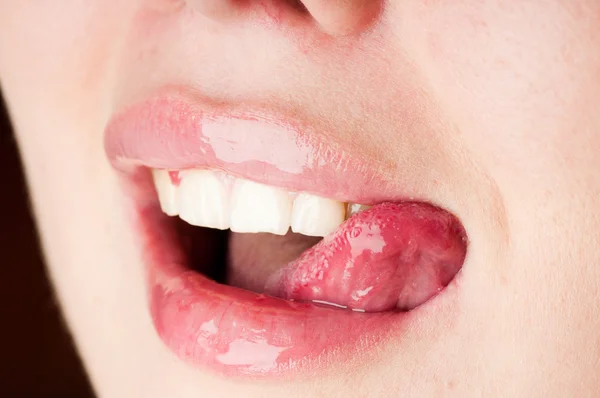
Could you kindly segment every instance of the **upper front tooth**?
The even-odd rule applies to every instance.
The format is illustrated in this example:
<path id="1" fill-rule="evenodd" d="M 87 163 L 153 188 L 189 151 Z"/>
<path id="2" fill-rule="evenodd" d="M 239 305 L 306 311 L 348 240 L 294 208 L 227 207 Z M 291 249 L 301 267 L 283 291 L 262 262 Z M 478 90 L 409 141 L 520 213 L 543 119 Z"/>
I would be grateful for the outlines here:
<path id="1" fill-rule="evenodd" d="M 271 187 L 258 183 L 242 179 L 238 179 L 235 183 L 231 196 L 231 222 L 230 227 L 233 232 L 268 232 L 280 235 L 285 235 L 289 229 L 291 209 L 291 198 L 287 192 L 277 188 Z"/>
<path id="2" fill-rule="evenodd" d="M 293 206 L 291 220 L 291 225 L 292 231 L 305 235 L 314 236 L 325 236 L 334 231 L 345 219 L 345 205 L 341 202 L 308 194 L 302 193 L 296 197 Z"/>
<path id="3" fill-rule="evenodd" d="M 155 188 L 157 192 L 161 208 L 164 213 L 171 216 L 178 215 L 179 211 L 178 198 L 178 187 L 172 183 L 168 170 L 160 169 L 153 169 L 152 172 Z"/>
<path id="4" fill-rule="evenodd" d="M 180 173 L 181 178 L 179 190 L 179 206 L 180 218 L 193 225 L 211 228 L 221 229 L 225 229 L 229 228 L 229 206 L 228 202 L 227 191 L 217 173 L 207 170 L 188 170 Z"/>
<path id="5" fill-rule="evenodd" d="M 231 228 L 233 232 L 268 232 L 285 236 L 291 224 L 292 231 L 310 236 L 325 236 L 333 231 L 348 217 L 369 207 L 356 204 L 346 204 L 334 200 L 304 193 L 298 193 L 294 201 L 291 194 L 283 190 L 243 179 L 236 179 L 233 183 L 233 177 L 213 170 L 192 169 L 179 172 L 180 180 L 179 186 L 173 183 L 168 170 L 154 170 L 152 172 L 162 211 L 169 215 L 178 215 L 184 220 L 193 225 L 221 229 Z"/>

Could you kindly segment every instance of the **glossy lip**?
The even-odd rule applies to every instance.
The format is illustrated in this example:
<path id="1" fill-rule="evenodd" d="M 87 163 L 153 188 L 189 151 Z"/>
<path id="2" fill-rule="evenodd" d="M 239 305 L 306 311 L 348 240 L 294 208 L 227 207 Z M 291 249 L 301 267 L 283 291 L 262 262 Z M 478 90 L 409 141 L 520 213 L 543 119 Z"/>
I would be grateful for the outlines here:
<path id="1" fill-rule="evenodd" d="M 161 213 L 146 167 L 176 169 L 195 167 L 219 168 L 249 179 L 298 191 L 306 191 L 328 197 L 368 204 L 384 200 L 399 200 L 392 187 L 374 173 L 362 160 L 324 140 L 322 136 L 299 124 L 258 111 L 217 107 L 191 99 L 184 94 L 169 92 L 130 107 L 113 119 L 106 130 L 105 145 L 108 157 L 115 168 L 123 173 L 127 187 L 135 187 L 132 198 L 136 209 L 134 226 L 139 233 L 145 258 L 150 311 L 158 335 L 173 352 L 186 362 L 230 376 L 262 377 L 279 377 L 321 375 L 340 366 L 351 366 L 352 362 L 361 363 L 376 355 L 376 346 L 402 341 L 403 331 L 421 321 L 430 321 L 441 306 L 445 312 L 455 307 L 455 279 L 444 291 L 413 311 L 402 313 L 360 313 L 283 300 L 216 283 L 190 269 L 168 218 Z M 259 145 L 252 143 L 252 139 L 258 139 Z"/>
<path id="2" fill-rule="evenodd" d="M 228 173 L 254 181 L 295 191 L 309 192 L 323 197 L 365 204 L 404 199 L 397 194 L 397 185 L 391 184 L 385 176 L 387 167 L 376 160 L 368 159 L 361 153 L 364 149 L 344 147 L 292 115 L 241 106 L 224 106 L 200 99 L 181 91 L 169 90 L 166 94 L 158 95 L 141 103 L 135 104 L 116 116 L 108 125 L 105 136 L 105 148 L 110 161 L 116 169 L 127 172 L 139 165 L 161 169 L 211 168 L 222 169 Z"/>

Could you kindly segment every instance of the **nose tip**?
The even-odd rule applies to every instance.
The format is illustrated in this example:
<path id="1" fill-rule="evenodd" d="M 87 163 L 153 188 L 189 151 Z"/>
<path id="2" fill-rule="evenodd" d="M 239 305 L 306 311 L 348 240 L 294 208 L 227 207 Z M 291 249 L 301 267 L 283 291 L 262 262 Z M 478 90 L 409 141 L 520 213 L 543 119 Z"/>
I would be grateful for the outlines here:
<path id="1" fill-rule="evenodd" d="M 314 19 L 318 23 L 322 30 L 333 36 L 345 36 L 354 34 L 358 34 L 366 30 L 377 18 L 382 10 L 382 1 L 378 0 L 302 0 L 303 4 Z"/>
<path id="2" fill-rule="evenodd" d="M 231 20 L 234 16 L 243 15 L 242 11 L 253 5 L 260 6 L 263 10 L 274 9 L 280 9 L 286 6 L 291 12 L 304 13 L 308 12 L 321 30 L 332 36 L 345 36 L 360 33 L 367 29 L 377 18 L 381 12 L 383 5 L 383 0 L 184 0 L 198 12 L 208 18 L 219 21 Z"/>

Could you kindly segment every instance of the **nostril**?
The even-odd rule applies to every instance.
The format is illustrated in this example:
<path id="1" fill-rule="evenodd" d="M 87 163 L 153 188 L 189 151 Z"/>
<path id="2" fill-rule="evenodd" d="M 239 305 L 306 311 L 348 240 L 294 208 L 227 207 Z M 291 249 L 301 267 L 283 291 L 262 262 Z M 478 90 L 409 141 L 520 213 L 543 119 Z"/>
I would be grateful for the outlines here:
<path id="1" fill-rule="evenodd" d="M 302 1 L 303 0 L 288 0 L 289 2 L 290 7 L 296 11 L 303 14 L 309 14 L 309 13 L 306 7 Z"/>

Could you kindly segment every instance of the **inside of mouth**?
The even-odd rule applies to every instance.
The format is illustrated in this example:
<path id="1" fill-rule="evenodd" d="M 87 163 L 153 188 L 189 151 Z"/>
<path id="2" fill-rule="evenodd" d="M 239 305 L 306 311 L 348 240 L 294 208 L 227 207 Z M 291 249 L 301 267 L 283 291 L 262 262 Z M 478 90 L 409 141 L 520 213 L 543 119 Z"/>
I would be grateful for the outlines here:
<path id="1" fill-rule="evenodd" d="M 175 217 L 172 220 L 178 235 L 180 244 L 187 256 L 187 263 L 190 268 L 219 283 L 227 284 L 227 270 L 225 265 L 227 260 L 230 230 L 220 230 L 194 226 L 187 223 L 179 218 Z"/>
<path id="2" fill-rule="evenodd" d="M 235 233 L 228 230 L 222 230 L 193 226 L 178 218 L 172 218 L 182 246 L 187 255 L 190 268 L 219 283 L 233 286 L 258 293 L 264 293 L 265 281 L 282 266 L 289 263 L 297 258 L 305 251 L 319 242 L 323 238 L 307 236 L 289 231 L 286 235 L 278 235 L 267 233 Z"/>

